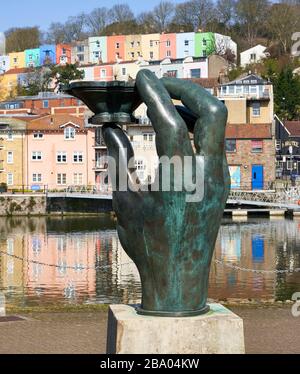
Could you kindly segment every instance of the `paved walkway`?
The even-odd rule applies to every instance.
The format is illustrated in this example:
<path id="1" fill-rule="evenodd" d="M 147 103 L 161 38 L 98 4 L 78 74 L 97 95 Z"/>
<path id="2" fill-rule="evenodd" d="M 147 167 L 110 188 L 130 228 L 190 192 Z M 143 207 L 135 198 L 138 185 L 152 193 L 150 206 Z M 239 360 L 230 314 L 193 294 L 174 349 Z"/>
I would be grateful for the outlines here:
<path id="1" fill-rule="evenodd" d="M 97 312 L 61 313 L 34 313 L 26 316 L 27 321 L 0 323 L 0 354 L 9 353 L 27 353 L 36 354 L 49 353 L 98 354 L 105 353 L 107 313 L 101 311 Z M 290 308 L 284 307 L 250 307 L 242 306 L 229 308 L 244 319 L 246 346 L 247 353 L 300 353 L 300 318 L 293 318 Z"/>

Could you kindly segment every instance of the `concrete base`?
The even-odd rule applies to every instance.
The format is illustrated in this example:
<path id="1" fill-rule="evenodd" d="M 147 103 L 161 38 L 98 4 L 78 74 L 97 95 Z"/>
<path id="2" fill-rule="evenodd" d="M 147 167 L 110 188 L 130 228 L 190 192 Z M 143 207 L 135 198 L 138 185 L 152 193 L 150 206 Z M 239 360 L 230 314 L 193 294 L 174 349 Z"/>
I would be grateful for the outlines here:
<path id="1" fill-rule="evenodd" d="M 6 315 L 5 302 L 5 298 L 4 294 L 0 293 L 0 318 L 2 315 L 2 317 Z"/>
<path id="2" fill-rule="evenodd" d="M 248 215 L 248 211 L 246 210 L 236 210 L 232 211 L 232 216 L 235 217 L 247 217 Z"/>
<path id="3" fill-rule="evenodd" d="M 286 212 L 284 211 L 286 210 L 270 210 L 270 217 L 284 217 Z"/>
<path id="4" fill-rule="evenodd" d="M 245 354 L 243 322 L 241 318 L 234 314 L 223 306 L 219 304 L 210 304 L 211 311 L 208 314 L 196 317 L 174 318 L 143 316 L 137 314 L 134 306 L 116 305 L 110 307 L 108 325 L 107 354 L 112 354 Z"/>

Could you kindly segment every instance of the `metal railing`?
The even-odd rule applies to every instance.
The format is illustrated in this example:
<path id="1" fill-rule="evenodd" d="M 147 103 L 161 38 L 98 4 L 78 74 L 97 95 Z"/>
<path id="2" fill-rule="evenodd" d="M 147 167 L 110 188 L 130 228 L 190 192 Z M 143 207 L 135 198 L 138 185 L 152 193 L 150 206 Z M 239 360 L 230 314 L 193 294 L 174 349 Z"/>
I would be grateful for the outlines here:
<path id="1" fill-rule="evenodd" d="M 47 193 L 48 189 L 48 185 L 31 184 L 33 185 L 17 185 L 9 186 L 4 183 L 0 185 L 0 194 L 43 194 Z"/>

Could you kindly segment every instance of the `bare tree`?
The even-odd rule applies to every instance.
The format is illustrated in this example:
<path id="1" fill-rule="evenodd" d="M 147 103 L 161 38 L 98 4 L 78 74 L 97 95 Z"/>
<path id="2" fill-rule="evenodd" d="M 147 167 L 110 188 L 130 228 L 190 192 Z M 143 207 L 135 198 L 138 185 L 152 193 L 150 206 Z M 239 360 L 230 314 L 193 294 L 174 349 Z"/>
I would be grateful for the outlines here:
<path id="1" fill-rule="evenodd" d="M 128 5 L 126 4 L 117 4 L 112 7 L 109 12 L 109 15 L 112 23 L 117 23 L 126 22 L 134 20 L 134 15 L 132 11 Z"/>
<path id="2" fill-rule="evenodd" d="M 97 8 L 92 11 L 91 13 L 86 16 L 86 25 L 87 27 L 89 32 L 93 34 L 97 34 L 101 33 L 106 26 L 110 23 L 110 19 L 109 10 L 105 7 L 100 7 L 102 8 Z"/>
<path id="3" fill-rule="evenodd" d="M 86 14 L 82 13 L 76 16 L 70 17 L 69 18 L 64 26 L 65 36 L 65 41 L 66 43 L 70 43 L 74 41 L 79 41 L 84 39 L 87 35 L 85 31 L 86 19 Z"/>
<path id="4" fill-rule="evenodd" d="M 237 0 L 236 11 L 237 20 L 242 28 L 247 40 L 249 46 L 253 46 L 258 35 L 260 31 L 265 23 L 269 9 L 270 9 L 270 5 L 268 0 Z M 279 22 L 280 18 L 277 21 Z"/>
<path id="5" fill-rule="evenodd" d="M 145 33 L 149 33 L 156 32 L 156 26 L 154 18 L 152 12 L 141 12 L 136 18 L 137 23 Z"/>
<path id="6" fill-rule="evenodd" d="M 174 15 L 174 6 L 171 2 L 165 1 L 161 1 L 154 9 L 152 13 L 152 15 L 157 31 L 162 32 L 166 31 L 168 26 L 172 19 Z"/>
<path id="7" fill-rule="evenodd" d="M 48 43 L 58 44 L 66 42 L 65 41 L 65 28 L 63 24 L 58 22 L 53 22 L 55 23 L 51 23 L 47 32 L 44 39 L 45 42 Z"/>
<path id="8" fill-rule="evenodd" d="M 278 42 L 284 54 L 288 53 L 291 46 L 293 42 L 292 39 L 292 34 L 298 31 L 300 26 L 299 15 L 300 17 L 300 11 L 298 6 L 283 3 L 279 4 L 275 4 L 272 6 L 267 19 L 267 29 L 275 43 Z"/>
<path id="9" fill-rule="evenodd" d="M 235 17 L 235 11 L 236 1 L 234 0 L 218 0 L 216 8 L 217 12 L 218 21 L 224 24 L 225 28 L 228 28 Z"/>
<path id="10" fill-rule="evenodd" d="M 188 25 L 192 25 L 193 31 L 196 31 L 205 29 L 206 25 L 214 19 L 214 15 L 215 11 L 213 1 L 211 0 L 191 0 L 180 4 L 176 7 L 176 11 L 175 15 L 178 22 L 182 16 L 183 23 Z"/>

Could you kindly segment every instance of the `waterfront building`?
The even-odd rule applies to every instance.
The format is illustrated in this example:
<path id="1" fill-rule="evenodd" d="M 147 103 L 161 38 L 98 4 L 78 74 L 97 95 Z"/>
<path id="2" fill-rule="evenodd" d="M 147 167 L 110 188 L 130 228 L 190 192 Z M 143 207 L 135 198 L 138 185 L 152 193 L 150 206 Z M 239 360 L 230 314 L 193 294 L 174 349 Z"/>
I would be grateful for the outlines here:
<path id="1" fill-rule="evenodd" d="M 273 110 L 274 106 L 273 87 L 271 83 L 254 74 L 252 74 L 220 86 L 218 95 L 220 100 L 224 102 L 228 110 L 228 123 L 226 131 L 226 149 L 230 172 L 232 178 L 231 187 L 236 189 L 259 190 L 271 188 L 275 178 L 275 153 L 274 114 Z"/>
<path id="2" fill-rule="evenodd" d="M 0 184 L 6 185 L 9 190 L 16 189 L 22 190 L 23 187 L 26 183 L 26 127 L 28 118 L 18 117 L 4 117 L 0 116 Z"/>
<path id="3" fill-rule="evenodd" d="M 63 114 L 57 114 L 55 115 L 46 115 L 30 120 L 27 124 L 27 177 L 26 184 L 41 186 L 47 185 L 48 189 L 55 190 L 60 190 L 72 185 L 79 186 L 94 185 L 94 174 L 92 164 L 94 157 L 93 152 L 93 132 L 86 128 L 84 119 L 75 116 Z"/>

